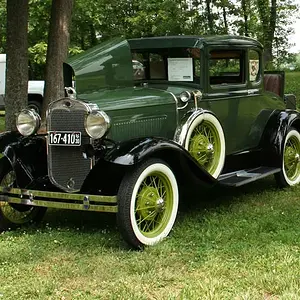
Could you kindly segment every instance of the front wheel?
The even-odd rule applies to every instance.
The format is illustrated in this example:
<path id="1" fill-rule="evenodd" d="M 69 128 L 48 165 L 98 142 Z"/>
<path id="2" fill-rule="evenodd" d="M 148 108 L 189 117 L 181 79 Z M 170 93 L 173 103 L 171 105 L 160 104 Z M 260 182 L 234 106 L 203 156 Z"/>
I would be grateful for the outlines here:
<path id="1" fill-rule="evenodd" d="M 280 173 L 275 174 L 275 178 L 279 186 L 282 187 L 292 186 L 298 184 L 300 181 L 300 136 L 299 132 L 295 129 L 291 128 L 287 134 L 285 138 L 284 145 L 282 153 L 282 168 Z"/>
<path id="2" fill-rule="evenodd" d="M 137 167 L 133 172 L 129 172 L 123 179 L 119 188 L 118 195 L 118 222 L 121 234 L 128 243 L 135 248 L 139 248 L 148 245 L 154 245 L 166 237 L 172 229 L 177 215 L 179 198 L 177 182 L 175 177 L 169 166 L 164 162 L 158 159 L 150 159 Z"/>
<path id="3" fill-rule="evenodd" d="M 0 231 L 1 231 L 31 222 L 37 222 L 41 220 L 46 212 L 46 208 L 40 207 L 36 207 L 18 204 L 12 204 L 5 202 L 0 202 Z M 11 188 L 15 186 L 16 178 L 15 173 L 7 159 L 5 157 L 0 160 L 0 183 L 1 187 Z"/>
<path id="4" fill-rule="evenodd" d="M 222 127 L 217 119 L 214 115 L 207 113 L 200 115 L 193 121 L 188 130 L 186 138 L 184 147 L 198 163 L 200 165 L 212 176 L 216 178 L 219 176 L 223 168 L 225 160 L 225 138 Z"/>

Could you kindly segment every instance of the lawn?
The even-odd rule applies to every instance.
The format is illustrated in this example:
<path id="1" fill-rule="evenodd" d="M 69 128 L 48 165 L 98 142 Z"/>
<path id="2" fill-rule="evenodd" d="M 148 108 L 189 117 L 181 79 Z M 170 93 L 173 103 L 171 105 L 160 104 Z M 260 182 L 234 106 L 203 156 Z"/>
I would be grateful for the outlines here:
<path id="1" fill-rule="evenodd" d="M 41 224 L 37 226 L 30 226 L 0 234 L 0 299 L 20 300 L 25 299 L 135 299 L 252 299 L 300 299 L 300 186 L 283 190 L 277 189 L 274 179 L 271 177 L 237 189 L 222 189 L 189 191 L 185 196 L 175 225 L 170 237 L 160 244 L 141 251 L 131 251 L 119 235 L 116 224 L 115 216 L 110 214 L 49 210 Z M 288 92 L 294 92 L 300 96 L 297 80 L 288 73 L 286 77 Z M 300 73 L 294 73 L 296 78 L 300 77 Z"/>
<path id="2" fill-rule="evenodd" d="M 298 101 L 298 106 L 299 108 L 300 94 L 300 72 L 286 72 L 285 77 L 286 77 L 285 92 L 287 94 L 294 94 L 296 97 Z"/>
<path id="3" fill-rule="evenodd" d="M 185 199 L 194 199 L 192 203 L 181 208 L 176 225 L 170 237 L 159 245 L 140 251 L 130 251 L 119 235 L 113 215 L 50 210 L 40 226 L 23 228 L 16 231 L 0 234 L 0 293 L 3 299 L 252 299 L 300 299 L 300 201 L 299 197 L 300 187 L 283 190 L 276 189 L 274 178 L 268 178 L 262 181 L 234 190 L 220 190 L 191 192 Z"/>

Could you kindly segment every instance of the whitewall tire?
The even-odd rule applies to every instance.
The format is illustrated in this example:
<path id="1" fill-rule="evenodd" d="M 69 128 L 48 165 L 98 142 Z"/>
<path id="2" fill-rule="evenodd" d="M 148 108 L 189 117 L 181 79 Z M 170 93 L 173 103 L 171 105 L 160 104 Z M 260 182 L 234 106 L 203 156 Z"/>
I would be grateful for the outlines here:
<path id="1" fill-rule="evenodd" d="M 133 172 L 129 172 L 123 179 L 119 188 L 118 197 L 118 223 L 120 231 L 126 241 L 135 248 L 156 244 L 166 237 L 172 229 L 177 215 L 179 198 L 178 187 L 176 179 L 170 167 L 164 162 L 158 159 L 150 159 L 135 168 Z"/>
<path id="2" fill-rule="evenodd" d="M 219 122 L 215 116 L 209 113 L 204 113 L 198 116 L 197 116 L 188 129 L 184 145 L 184 147 L 199 164 L 209 173 L 215 178 L 219 176 L 223 168 L 225 160 L 225 140 L 224 133 L 222 127 Z"/>

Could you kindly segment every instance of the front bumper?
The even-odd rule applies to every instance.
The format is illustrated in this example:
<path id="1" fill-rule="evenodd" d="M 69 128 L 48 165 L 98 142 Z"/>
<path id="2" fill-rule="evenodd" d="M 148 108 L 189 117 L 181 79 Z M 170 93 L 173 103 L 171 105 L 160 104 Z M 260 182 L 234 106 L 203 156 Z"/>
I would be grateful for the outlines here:
<path id="1" fill-rule="evenodd" d="M 14 188 L 8 188 L 0 187 L 0 201 L 11 203 L 33 206 L 48 207 L 52 208 L 67 209 L 90 211 L 107 212 L 115 213 L 118 211 L 117 206 L 117 196 L 88 195 L 90 194 L 72 194 L 60 192 L 53 192 L 33 190 Z"/>

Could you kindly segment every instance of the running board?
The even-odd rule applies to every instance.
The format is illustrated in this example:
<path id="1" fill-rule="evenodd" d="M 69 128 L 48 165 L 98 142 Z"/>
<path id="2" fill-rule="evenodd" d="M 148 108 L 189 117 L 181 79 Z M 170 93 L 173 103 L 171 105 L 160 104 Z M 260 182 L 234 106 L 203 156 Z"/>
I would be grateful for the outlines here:
<path id="1" fill-rule="evenodd" d="M 273 174 L 277 173 L 281 171 L 281 168 L 278 168 L 262 166 L 257 168 L 245 170 L 241 170 L 234 172 L 220 175 L 218 179 L 218 180 L 221 185 L 228 186 L 236 187 L 244 185 L 251 182 L 255 181 Z"/>

